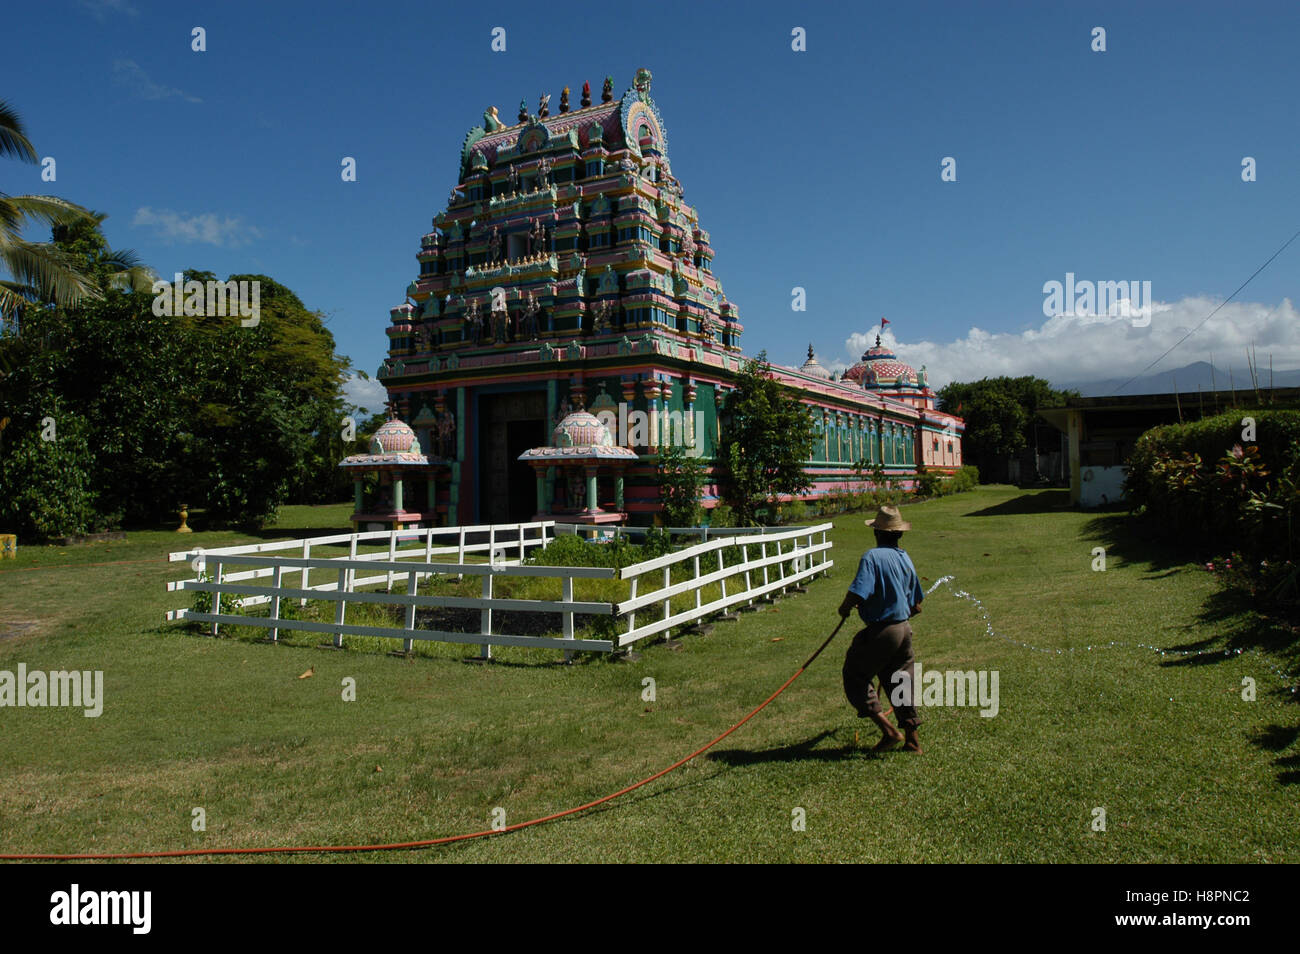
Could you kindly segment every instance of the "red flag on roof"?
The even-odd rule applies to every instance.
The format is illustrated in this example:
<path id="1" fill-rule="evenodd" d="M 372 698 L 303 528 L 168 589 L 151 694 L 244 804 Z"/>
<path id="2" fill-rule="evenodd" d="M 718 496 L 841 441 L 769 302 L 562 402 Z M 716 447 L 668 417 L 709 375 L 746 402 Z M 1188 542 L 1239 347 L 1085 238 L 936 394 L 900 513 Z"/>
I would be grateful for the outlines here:
<path id="1" fill-rule="evenodd" d="M 881 326 L 882 328 L 890 323 L 888 319 L 882 317 L 881 322 Z"/>

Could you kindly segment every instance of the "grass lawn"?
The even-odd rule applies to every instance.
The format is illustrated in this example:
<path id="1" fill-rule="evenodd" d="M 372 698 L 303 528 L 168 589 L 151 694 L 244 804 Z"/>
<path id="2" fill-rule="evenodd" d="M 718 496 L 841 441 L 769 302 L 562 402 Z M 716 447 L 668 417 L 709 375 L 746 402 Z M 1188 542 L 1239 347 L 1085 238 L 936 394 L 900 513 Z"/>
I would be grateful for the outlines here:
<path id="1" fill-rule="evenodd" d="M 924 755 L 870 753 L 876 736 L 844 702 L 838 670 L 853 633 L 847 625 L 827 652 L 775 703 L 716 749 L 663 779 L 590 813 L 495 838 L 403 854 L 301 856 L 309 861 L 945 861 L 1281 862 L 1299 860 L 1300 711 L 1278 672 L 1300 673 L 1294 644 L 1221 593 L 1210 573 L 1125 534 L 1123 516 L 1076 513 L 1064 507 L 1064 492 L 987 488 L 903 509 L 915 527 L 903 540 L 927 586 L 943 575 L 981 600 L 1000 639 L 988 635 L 976 606 L 940 587 L 914 622 L 916 656 L 926 669 L 997 670 L 1000 712 L 985 719 L 975 707 L 922 709 Z M 466 646 L 405 660 L 365 644 L 344 652 L 196 636 L 162 616 L 185 602 L 164 590 L 186 567 L 164 561 L 170 550 L 246 541 L 236 533 L 132 532 L 128 541 L 59 549 L 28 547 L 0 565 L 0 670 L 103 669 L 106 702 L 99 719 L 71 709 L 0 708 L 0 851 L 136 851 L 202 847 L 387 842 L 430 838 L 489 828 L 496 807 L 510 824 L 587 802 L 662 768 L 732 724 L 786 679 L 839 621 L 835 611 L 871 533 L 860 514 L 837 517 L 833 573 L 801 594 L 682 641 L 680 652 L 649 644 L 635 664 L 585 656 L 569 667 L 554 665 L 555 653 L 502 650 L 494 666 L 465 665 Z M 349 506 L 291 508 L 269 536 L 303 536 L 345 527 Z M 1257 701 L 1242 700 L 1243 677 L 1258 681 Z M 342 701 L 343 678 L 356 679 L 357 702 Z M 207 831 L 190 829 L 195 807 L 206 810 Z M 1105 572 L 1092 570 L 1097 546 L 1106 547 Z M 645 678 L 655 679 L 656 701 L 642 700 Z M 1096 808 L 1105 808 L 1106 831 L 1092 830 Z M 806 831 L 792 830 L 796 807 L 806 816 Z M 1198 653 L 1161 655 L 1137 644 Z"/>

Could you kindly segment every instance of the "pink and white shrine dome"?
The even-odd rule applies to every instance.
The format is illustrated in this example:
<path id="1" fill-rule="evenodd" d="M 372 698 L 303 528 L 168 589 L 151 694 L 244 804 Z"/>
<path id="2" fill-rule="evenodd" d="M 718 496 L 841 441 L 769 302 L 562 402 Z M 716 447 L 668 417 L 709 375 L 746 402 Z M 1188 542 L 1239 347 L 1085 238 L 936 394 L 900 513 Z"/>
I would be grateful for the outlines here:
<path id="1" fill-rule="evenodd" d="M 860 360 L 844 372 L 843 379 L 854 381 L 866 389 L 894 387 L 913 387 L 922 386 L 917 371 L 909 365 L 899 360 L 896 354 L 882 344 L 877 334 L 875 346 L 864 352 Z"/>
<path id="2" fill-rule="evenodd" d="M 379 427 L 371 439 L 368 453 L 347 456 L 340 463 L 340 467 L 364 470 L 399 470 L 405 467 L 426 465 L 429 461 L 424 454 L 417 436 L 410 426 L 396 418 L 392 418 Z"/>
<path id="3" fill-rule="evenodd" d="M 552 434 L 552 447 L 561 448 L 611 447 L 615 443 L 607 425 L 596 416 L 585 410 L 576 410 L 564 417 L 557 425 Z"/>
<path id="4" fill-rule="evenodd" d="M 418 437 L 413 429 L 395 416 L 383 424 L 376 430 L 370 442 L 370 454 L 377 455 L 412 454 L 418 455 L 422 453 Z"/>
<path id="5" fill-rule="evenodd" d="M 617 445 L 608 427 L 600 418 L 585 410 L 576 410 L 565 416 L 557 425 L 552 434 L 552 446 L 530 449 L 518 457 L 522 461 L 633 461 L 638 455 L 631 449 Z"/>

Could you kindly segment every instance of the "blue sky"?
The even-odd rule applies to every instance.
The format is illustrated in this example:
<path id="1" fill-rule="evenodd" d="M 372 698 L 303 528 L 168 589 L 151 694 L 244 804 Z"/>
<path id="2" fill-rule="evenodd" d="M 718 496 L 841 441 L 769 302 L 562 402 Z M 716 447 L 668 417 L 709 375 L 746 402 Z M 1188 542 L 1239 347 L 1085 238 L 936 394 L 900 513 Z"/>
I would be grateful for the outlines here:
<path id="1" fill-rule="evenodd" d="M 928 366 L 936 383 L 1004 373 L 1041 375 L 1059 384 L 1136 373 L 1192 328 L 1300 228 L 1300 8 L 1294 3 L 685 3 L 552 5 L 514 2 L 474 5 L 221 2 L 179 5 L 133 0 L 58 0 L 6 10 L 8 45 L 1 97 L 16 106 L 40 155 L 57 159 L 57 182 L 41 183 L 39 166 L 0 163 L 0 189 L 9 193 L 53 193 L 110 214 L 105 229 L 113 245 L 133 248 L 165 278 L 181 268 L 270 274 L 326 314 L 340 351 L 371 372 L 384 356 L 387 316 L 416 272 L 415 251 L 454 182 L 461 140 L 490 104 L 512 118 L 522 97 L 535 112 L 540 92 L 558 93 L 613 74 L 618 96 L 645 65 L 667 127 L 670 162 L 717 250 L 713 268 L 745 323 L 744 349 L 797 365 L 810 341 L 826 366 L 844 367 L 873 335 L 883 314 L 903 360 Z M 1243 370 L 1250 342 L 1279 369 L 1300 367 L 1299 239 L 1236 299 L 1151 371 L 1208 359 Z M 1048 320 L 1042 285 L 1070 273 L 1079 281 L 1149 281 L 1155 306 L 1147 324 L 1100 312 Z M 341 181 L 341 157 L 357 158 L 358 181 Z M 956 182 L 940 181 L 943 157 L 956 159 Z M 206 52 L 191 51 L 192 27 L 206 29 Z M 791 311 L 793 287 L 806 289 L 807 312 Z M 490 50 L 495 26 L 506 28 L 506 52 Z M 1257 181 L 1242 182 L 1242 159 L 1255 158 Z M 806 52 L 791 50 L 793 28 L 806 30 Z M 1106 52 L 1091 49 L 1096 26 L 1105 28 Z"/>

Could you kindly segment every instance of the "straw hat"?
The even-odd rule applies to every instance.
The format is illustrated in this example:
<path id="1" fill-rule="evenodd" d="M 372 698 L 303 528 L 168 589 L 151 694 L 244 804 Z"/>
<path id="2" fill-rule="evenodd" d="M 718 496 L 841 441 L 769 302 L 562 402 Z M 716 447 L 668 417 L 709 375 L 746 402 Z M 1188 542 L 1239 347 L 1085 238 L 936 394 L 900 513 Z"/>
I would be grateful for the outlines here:
<path id="1" fill-rule="evenodd" d="M 864 521 L 867 526 L 877 530 L 899 532 L 910 530 L 911 524 L 903 520 L 897 507 L 890 505 L 882 505 L 879 510 L 877 516 L 872 520 Z"/>

